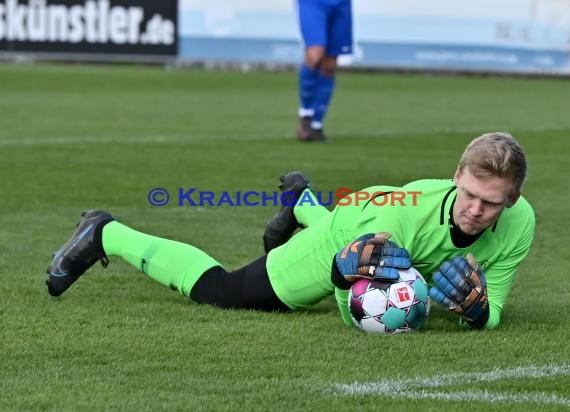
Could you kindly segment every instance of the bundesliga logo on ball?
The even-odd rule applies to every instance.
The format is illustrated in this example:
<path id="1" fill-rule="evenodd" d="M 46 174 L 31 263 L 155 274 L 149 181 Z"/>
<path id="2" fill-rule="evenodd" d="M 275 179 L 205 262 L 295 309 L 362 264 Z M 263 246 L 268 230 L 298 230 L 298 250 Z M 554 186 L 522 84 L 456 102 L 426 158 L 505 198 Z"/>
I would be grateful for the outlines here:
<path id="1" fill-rule="evenodd" d="M 353 284 L 350 290 L 348 302 L 352 320 L 359 329 L 365 332 L 385 333 L 387 334 L 407 332 L 419 329 L 426 323 L 429 313 L 429 301 L 427 284 L 419 272 L 413 268 L 405 270 L 399 270 L 400 277 L 396 282 L 392 283 L 368 279 L 360 279 Z"/>

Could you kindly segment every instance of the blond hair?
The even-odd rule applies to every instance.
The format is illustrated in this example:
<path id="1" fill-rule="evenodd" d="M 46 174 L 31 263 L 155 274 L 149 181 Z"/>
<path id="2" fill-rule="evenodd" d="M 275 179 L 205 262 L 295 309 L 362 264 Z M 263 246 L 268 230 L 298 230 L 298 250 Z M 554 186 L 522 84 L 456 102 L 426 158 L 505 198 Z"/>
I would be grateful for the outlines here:
<path id="1" fill-rule="evenodd" d="M 509 133 L 503 132 L 495 132 L 481 135 L 473 140 L 466 148 L 459 162 L 459 170 L 463 171 L 464 167 L 468 167 L 470 172 L 475 176 L 481 178 L 493 176 L 510 178 L 514 185 L 513 192 L 515 193 L 520 192 L 527 175 L 527 163 L 525 154 L 521 145 Z"/>

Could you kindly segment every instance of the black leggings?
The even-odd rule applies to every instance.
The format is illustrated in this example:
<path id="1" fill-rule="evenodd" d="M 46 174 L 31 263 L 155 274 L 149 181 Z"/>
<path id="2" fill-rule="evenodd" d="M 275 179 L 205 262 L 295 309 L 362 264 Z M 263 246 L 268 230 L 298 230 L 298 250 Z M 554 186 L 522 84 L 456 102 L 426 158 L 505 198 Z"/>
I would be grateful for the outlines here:
<path id="1" fill-rule="evenodd" d="M 270 283 L 266 267 L 266 254 L 252 263 L 232 272 L 228 272 L 220 266 L 213 267 L 203 274 L 191 290 L 190 297 L 194 302 L 209 304 L 225 308 L 234 308 L 255 309 L 267 311 L 285 311 L 290 310 L 276 295 Z"/>

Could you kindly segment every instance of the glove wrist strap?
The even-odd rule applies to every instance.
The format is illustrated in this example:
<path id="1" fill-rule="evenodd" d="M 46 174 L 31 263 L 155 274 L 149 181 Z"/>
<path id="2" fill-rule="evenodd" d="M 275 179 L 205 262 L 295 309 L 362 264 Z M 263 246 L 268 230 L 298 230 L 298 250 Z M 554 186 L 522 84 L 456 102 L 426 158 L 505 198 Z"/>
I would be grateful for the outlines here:
<path id="1" fill-rule="evenodd" d="M 347 290 L 351 288 L 352 282 L 346 280 L 344 276 L 343 276 L 338 268 L 335 257 L 333 257 L 331 272 L 331 280 L 334 285 L 338 288 L 342 290 Z"/>
<path id="2" fill-rule="evenodd" d="M 488 320 L 490 315 L 490 310 L 488 305 L 485 310 L 479 318 L 473 321 L 467 321 L 467 322 L 471 328 L 476 329 L 483 329 L 486 324 Z"/>

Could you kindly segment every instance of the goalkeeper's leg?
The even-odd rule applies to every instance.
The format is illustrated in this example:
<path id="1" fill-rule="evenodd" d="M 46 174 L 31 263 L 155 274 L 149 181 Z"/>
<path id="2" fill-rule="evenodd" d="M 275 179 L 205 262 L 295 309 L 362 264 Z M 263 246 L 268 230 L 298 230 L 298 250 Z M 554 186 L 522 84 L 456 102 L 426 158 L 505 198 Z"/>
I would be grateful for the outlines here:
<path id="1" fill-rule="evenodd" d="M 236 308 L 255 309 L 269 311 L 286 311 L 290 309 L 277 296 L 270 282 L 266 266 L 267 254 L 257 260 L 233 272 L 228 272 L 219 266 L 214 267 L 205 272 L 197 281 L 191 292 L 190 297 L 194 302 L 209 304 L 224 308 Z"/>
<path id="2" fill-rule="evenodd" d="M 312 189 L 308 178 L 299 172 L 292 172 L 280 177 L 280 182 L 279 188 L 284 192 L 290 192 L 292 197 L 296 200 L 294 205 L 283 205 L 281 210 L 271 219 L 267 223 L 263 237 L 264 247 L 266 253 L 273 249 L 282 245 L 288 241 L 297 229 L 310 226 L 318 221 L 329 213 L 328 209 L 321 205 L 319 200 Z"/>
<path id="3" fill-rule="evenodd" d="M 313 225 L 329 214 L 331 212 L 319 202 L 325 199 L 320 199 L 309 189 L 305 189 L 298 201 L 293 209 L 293 215 L 302 227 L 308 227 Z"/>
<path id="4" fill-rule="evenodd" d="M 245 308 L 267 310 L 289 310 L 276 295 L 270 282 L 265 263 L 267 257 L 265 256 L 239 270 L 229 273 L 213 258 L 199 249 L 190 245 L 142 233 L 118 222 L 108 213 L 102 210 L 93 210 L 83 213 L 76 229 L 69 239 L 55 254 L 47 271 L 48 275 L 47 284 L 49 293 L 53 296 L 59 296 L 75 283 L 83 274 L 100 259 L 106 268 L 110 256 L 120 257 L 158 282 L 177 291 L 199 303 L 207 303 L 226 308 Z"/>
<path id="5" fill-rule="evenodd" d="M 160 283 L 173 289 L 199 303 L 211 304 L 224 308 L 241 308 L 267 310 L 285 310 L 289 308 L 279 300 L 273 291 L 265 267 L 266 256 L 234 272 L 228 272 L 213 258 L 199 249 L 190 245 L 141 233 L 115 221 L 106 225 L 103 230 L 103 248 L 108 256 L 119 256 L 129 263 Z"/>
<path id="6" fill-rule="evenodd" d="M 199 249 L 187 244 L 142 233 L 116 221 L 107 224 L 103 229 L 102 238 L 103 248 L 107 256 L 118 256 L 156 281 L 179 292 L 185 296 L 189 296 L 192 288 L 200 276 L 209 269 L 220 265 L 216 260 Z"/>

